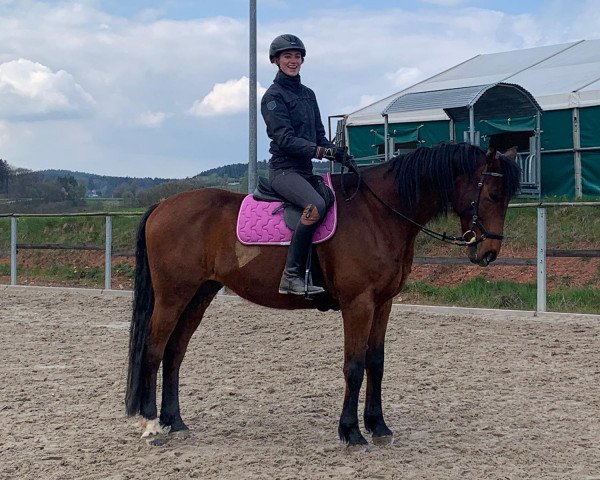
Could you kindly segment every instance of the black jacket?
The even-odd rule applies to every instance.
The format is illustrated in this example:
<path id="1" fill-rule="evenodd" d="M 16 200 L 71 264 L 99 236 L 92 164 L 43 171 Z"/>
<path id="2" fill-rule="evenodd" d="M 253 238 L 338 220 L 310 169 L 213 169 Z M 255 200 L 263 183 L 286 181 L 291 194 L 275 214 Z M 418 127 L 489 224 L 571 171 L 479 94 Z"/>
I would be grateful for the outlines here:
<path id="1" fill-rule="evenodd" d="M 279 71 L 273 83 L 263 96 L 261 103 L 261 112 L 267 127 L 267 134 L 271 140 L 270 147 L 271 158 L 270 163 L 270 169 L 290 168 L 307 173 L 312 173 L 312 158 L 314 158 L 317 146 L 332 147 L 332 143 L 327 140 L 315 94 L 311 89 L 301 84 L 300 76 L 290 77 Z"/>

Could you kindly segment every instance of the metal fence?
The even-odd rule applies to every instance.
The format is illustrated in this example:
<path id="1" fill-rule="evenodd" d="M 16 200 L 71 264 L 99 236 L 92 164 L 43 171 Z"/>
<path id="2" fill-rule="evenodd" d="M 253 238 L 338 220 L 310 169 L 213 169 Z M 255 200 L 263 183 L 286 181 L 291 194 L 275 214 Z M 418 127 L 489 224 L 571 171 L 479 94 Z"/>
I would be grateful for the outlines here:
<path id="1" fill-rule="evenodd" d="M 143 216 L 142 212 L 98 212 L 94 213 L 51 214 L 0 214 L 0 218 L 5 217 L 9 217 L 11 222 L 10 245 L 10 285 L 17 285 L 17 249 L 63 249 L 86 250 L 104 250 L 105 254 L 104 283 L 104 288 L 109 291 L 112 287 L 112 259 L 113 255 L 112 240 L 112 223 L 113 217 L 138 216 Z M 17 243 L 17 219 L 25 217 L 105 217 L 105 246 L 48 244 L 40 245 L 23 245 Z"/>
<path id="2" fill-rule="evenodd" d="M 104 289 L 111 290 L 113 248 L 112 247 L 112 218 L 119 216 L 140 216 L 144 213 L 136 212 L 98 212 L 96 213 L 49 214 L 0 214 L 0 218 L 9 217 L 11 222 L 10 245 L 10 285 L 17 285 L 17 249 L 54 249 L 105 250 Z M 92 217 L 105 216 L 105 246 L 81 245 L 61 245 L 57 244 L 29 245 L 17 243 L 17 219 L 23 217 Z M 537 272 L 537 312 L 545 312 L 547 295 L 547 256 L 562 257 L 600 257 L 600 250 L 578 250 L 574 251 L 556 250 L 548 252 L 547 247 L 547 209 L 557 207 L 600 207 L 600 202 L 541 202 L 537 203 L 525 203 L 511 204 L 508 208 L 537 208 L 537 257 L 535 261 Z M 448 264 L 459 264 L 467 261 L 450 257 L 420 257 L 415 259 L 416 263 L 427 264 L 443 263 Z M 508 259 L 504 262 L 500 261 L 498 263 L 510 264 L 533 265 L 533 259 Z"/>

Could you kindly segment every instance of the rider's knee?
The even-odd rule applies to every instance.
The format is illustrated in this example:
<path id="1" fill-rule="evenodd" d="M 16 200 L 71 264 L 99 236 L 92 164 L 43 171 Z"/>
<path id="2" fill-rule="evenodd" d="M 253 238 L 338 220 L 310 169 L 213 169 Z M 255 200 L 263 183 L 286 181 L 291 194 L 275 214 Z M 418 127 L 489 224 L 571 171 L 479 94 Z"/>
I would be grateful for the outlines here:
<path id="1" fill-rule="evenodd" d="M 327 212 L 327 206 L 325 200 L 319 197 L 319 198 L 314 204 L 315 208 L 318 210 L 320 218 L 323 219 L 325 216 Z"/>
<path id="2" fill-rule="evenodd" d="M 302 214 L 301 219 L 301 223 L 305 225 L 313 225 L 317 223 L 322 219 L 322 215 L 317 206 L 313 204 L 308 204 L 305 208 Z"/>

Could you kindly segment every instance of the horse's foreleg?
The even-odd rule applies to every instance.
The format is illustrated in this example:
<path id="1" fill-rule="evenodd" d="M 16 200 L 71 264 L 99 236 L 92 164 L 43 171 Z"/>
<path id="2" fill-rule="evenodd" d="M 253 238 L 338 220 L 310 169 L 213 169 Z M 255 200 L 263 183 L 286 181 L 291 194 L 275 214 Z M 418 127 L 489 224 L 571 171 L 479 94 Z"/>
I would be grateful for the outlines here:
<path id="1" fill-rule="evenodd" d="M 375 441 L 385 439 L 391 439 L 393 435 L 392 431 L 388 428 L 384 421 L 381 397 L 382 382 L 384 367 L 384 346 L 386 329 L 391 309 L 392 301 L 379 306 L 375 310 L 374 317 L 368 341 L 368 345 L 366 355 L 366 366 L 367 380 L 366 397 L 364 415 L 364 421 L 366 430 L 372 434 Z"/>
<path id="2" fill-rule="evenodd" d="M 218 292 L 222 285 L 216 282 L 206 282 L 198 291 L 182 315 L 166 346 L 163 361 L 163 379 L 162 400 L 160 416 L 161 425 L 170 427 L 170 432 L 189 430 L 181 418 L 179 400 L 179 375 L 180 367 L 192 335 L 198 327 L 208 306 Z"/>
<path id="3" fill-rule="evenodd" d="M 366 349 L 373 318 L 373 304 L 364 300 L 357 299 L 350 304 L 342 306 L 342 313 L 344 325 L 344 374 L 346 386 L 342 412 L 339 423 L 338 432 L 341 440 L 349 445 L 364 445 L 368 443 L 360 431 L 357 414 L 359 393 L 364 376 Z"/>

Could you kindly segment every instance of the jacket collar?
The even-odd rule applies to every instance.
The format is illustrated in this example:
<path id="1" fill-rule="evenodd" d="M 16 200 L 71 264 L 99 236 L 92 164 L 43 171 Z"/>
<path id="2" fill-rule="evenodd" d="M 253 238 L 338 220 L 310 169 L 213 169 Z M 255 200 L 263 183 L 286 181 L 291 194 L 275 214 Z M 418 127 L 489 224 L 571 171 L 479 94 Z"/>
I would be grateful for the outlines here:
<path id="1" fill-rule="evenodd" d="M 301 84 L 301 80 L 300 75 L 294 76 L 289 76 L 285 74 L 280 70 L 279 70 L 275 78 L 274 82 L 278 83 L 283 87 L 287 89 L 294 90 L 298 90 Z"/>

